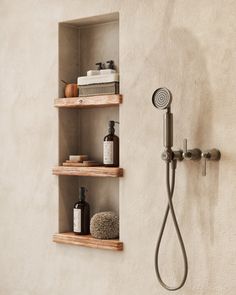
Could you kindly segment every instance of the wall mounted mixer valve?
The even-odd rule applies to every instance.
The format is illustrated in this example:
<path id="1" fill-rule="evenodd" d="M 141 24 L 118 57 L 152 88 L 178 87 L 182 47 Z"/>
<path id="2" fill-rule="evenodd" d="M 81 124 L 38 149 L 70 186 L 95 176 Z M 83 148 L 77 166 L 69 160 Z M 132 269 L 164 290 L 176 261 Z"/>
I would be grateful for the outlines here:
<path id="1" fill-rule="evenodd" d="M 179 149 L 174 151 L 167 149 L 162 153 L 162 158 L 164 161 L 179 160 L 177 161 L 187 160 L 198 161 L 202 160 L 202 176 L 206 176 L 206 165 L 207 161 L 219 161 L 221 157 L 221 154 L 219 150 L 214 148 L 202 151 L 198 148 L 188 149 L 187 143 L 187 139 L 183 139 L 183 150 Z"/>
<path id="2" fill-rule="evenodd" d="M 221 156 L 221 154 L 219 150 L 214 148 L 212 149 L 201 151 L 200 149 L 196 148 L 188 150 L 187 145 L 187 139 L 184 139 L 183 144 L 183 159 L 197 161 L 202 160 L 202 175 L 205 176 L 206 176 L 206 162 L 209 161 L 219 161 Z"/>

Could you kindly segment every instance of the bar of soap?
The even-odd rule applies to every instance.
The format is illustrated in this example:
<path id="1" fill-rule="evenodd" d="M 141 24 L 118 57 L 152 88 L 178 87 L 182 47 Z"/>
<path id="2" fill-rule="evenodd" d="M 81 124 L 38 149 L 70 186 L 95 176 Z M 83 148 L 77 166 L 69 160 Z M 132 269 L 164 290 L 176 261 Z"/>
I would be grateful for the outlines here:
<path id="1" fill-rule="evenodd" d="M 88 160 L 88 155 L 70 155 L 69 158 L 70 161 L 77 162 L 82 162 Z"/>
<path id="2" fill-rule="evenodd" d="M 88 161 L 83 161 L 83 165 L 86 166 L 91 166 L 89 167 L 96 166 L 100 166 L 100 164 L 98 162 L 94 161 L 90 161 L 92 160 Z"/>

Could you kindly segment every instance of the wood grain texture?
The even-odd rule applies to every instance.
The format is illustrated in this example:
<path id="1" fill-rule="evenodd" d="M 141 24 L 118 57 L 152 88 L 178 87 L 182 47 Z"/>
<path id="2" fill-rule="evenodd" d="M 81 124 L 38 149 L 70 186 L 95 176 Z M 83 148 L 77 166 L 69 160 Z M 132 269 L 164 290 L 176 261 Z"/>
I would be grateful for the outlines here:
<path id="1" fill-rule="evenodd" d="M 83 235 L 85 236 L 80 235 L 76 235 L 72 232 L 68 232 L 66 233 L 58 233 L 53 235 L 53 241 L 57 243 L 69 244 L 74 245 L 83 246 L 92 248 L 103 249 L 119 251 L 123 251 L 123 244 L 121 241 L 117 240 L 102 240 L 93 238 L 91 235 Z"/>
<path id="2" fill-rule="evenodd" d="M 52 171 L 54 175 L 59 175 L 78 176 L 85 176 L 104 177 L 119 177 L 123 176 L 123 169 L 118 167 L 72 167 L 58 166 L 53 168 L 53 171 Z"/>
<path id="3" fill-rule="evenodd" d="M 118 94 L 114 94 L 116 95 L 105 95 L 97 96 L 83 97 L 79 97 L 61 98 L 55 99 L 54 104 L 55 107 L 64 108 L 85 108 L 113 106 L 118 105 L 122 103 L 122 95 Z"/>

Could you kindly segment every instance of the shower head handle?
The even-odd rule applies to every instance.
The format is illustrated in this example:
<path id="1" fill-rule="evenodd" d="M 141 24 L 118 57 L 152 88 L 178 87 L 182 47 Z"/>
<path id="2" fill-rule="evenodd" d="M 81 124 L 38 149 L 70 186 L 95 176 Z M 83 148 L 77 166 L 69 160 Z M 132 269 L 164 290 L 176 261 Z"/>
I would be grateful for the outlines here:
<path id="1" fill-rule="evenodd" d="M 172 101 L 172 96 L 171 91 L 164 87 L 155 90 L 152 97 L 152 102 L 154 106 L 158 109 L 162 110 L 166 109 L 167 110 L 165 114 L 163 116 L 163 145 L 164 145 L 166 149 L 170 149 L 173 145 L 173 115 L 170 110 L 170 106 Z"/>
<path id="2" fill-rule="evenodd" d="M 167 109 L 167 112 L 171 111 L 170 110 L 170 106 L 172 101 L 172 95 L 170 91 L 166 87 L 162 87 L 155 90 L 152 97 L 152 102 L 155 107 L 161 110 Z"/>
<path id="3" fill-rule="evenodd" d="M 173 145 L 173 114 L 170 112 L 165 112 L 167 113 L 163 114 L 163 144 L 166 149 L 171 149 L 171 148 Z"/>

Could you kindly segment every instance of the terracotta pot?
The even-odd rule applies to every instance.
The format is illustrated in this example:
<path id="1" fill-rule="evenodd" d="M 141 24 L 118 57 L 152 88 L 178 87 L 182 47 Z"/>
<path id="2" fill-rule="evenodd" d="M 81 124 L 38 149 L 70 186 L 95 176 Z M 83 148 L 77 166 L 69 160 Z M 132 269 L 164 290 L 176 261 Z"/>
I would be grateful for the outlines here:
<path id="1" fill-rule="evenodd" d="M 66 84 L 65 89 L 65 97 L 77 97 L 78 95 L 78 88 L 77 84 L 73 83 L 69 84 Z"/>

